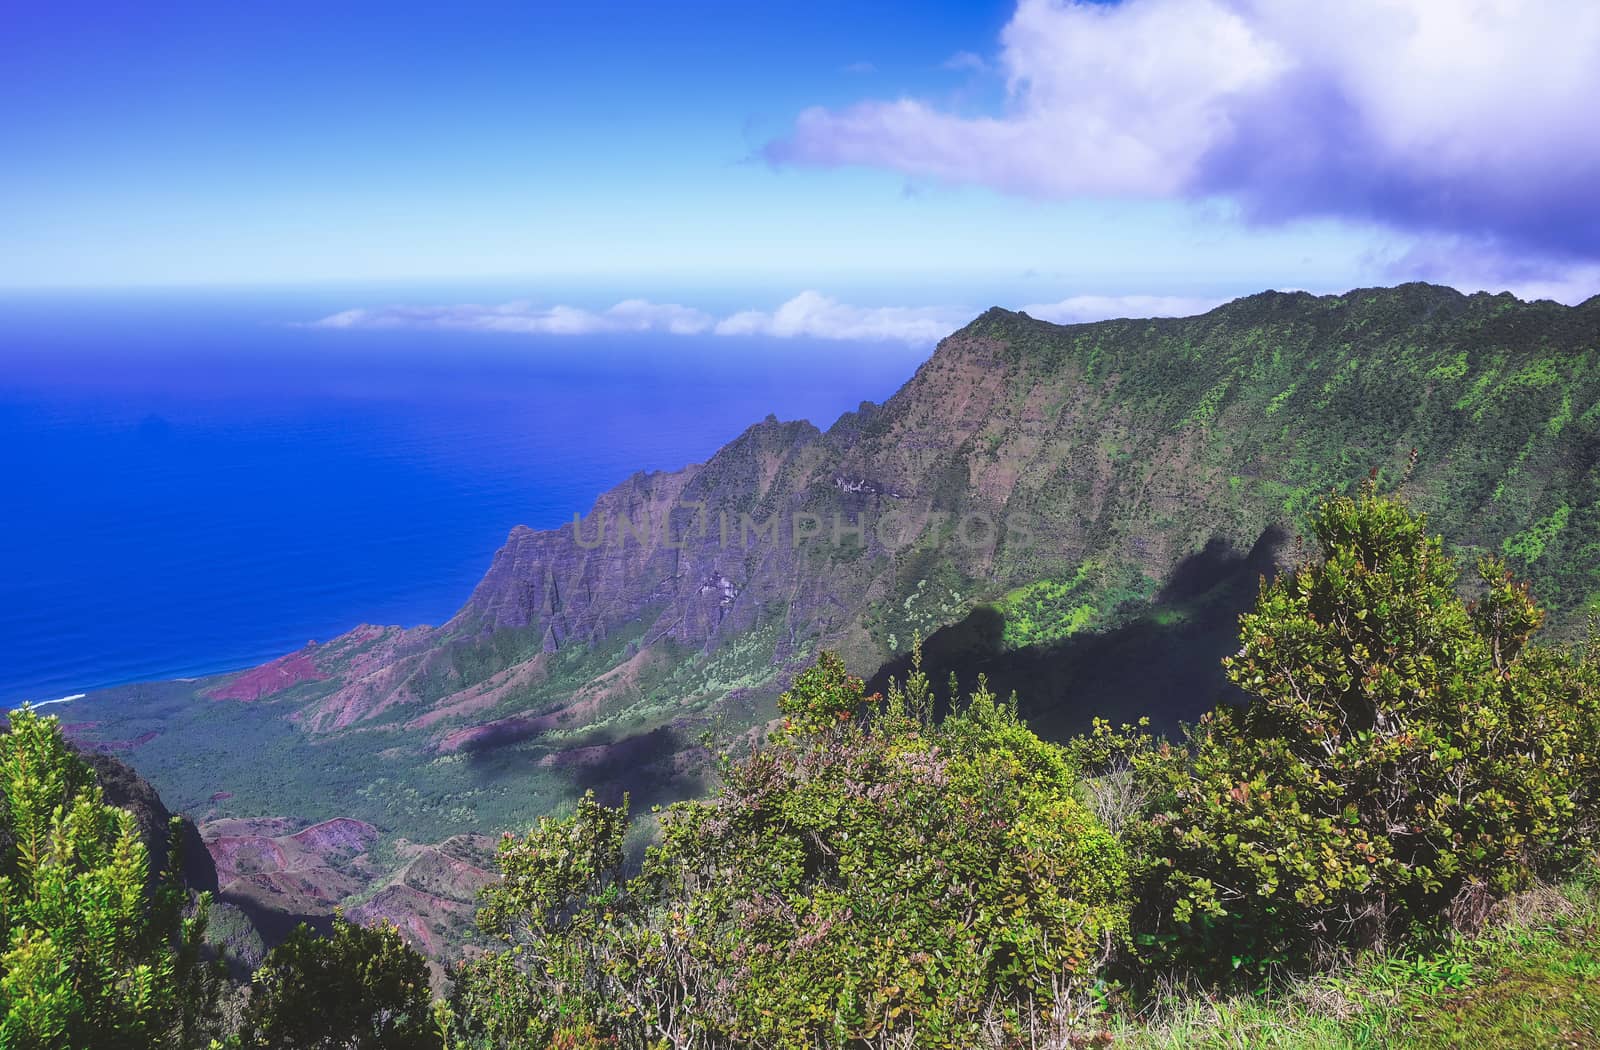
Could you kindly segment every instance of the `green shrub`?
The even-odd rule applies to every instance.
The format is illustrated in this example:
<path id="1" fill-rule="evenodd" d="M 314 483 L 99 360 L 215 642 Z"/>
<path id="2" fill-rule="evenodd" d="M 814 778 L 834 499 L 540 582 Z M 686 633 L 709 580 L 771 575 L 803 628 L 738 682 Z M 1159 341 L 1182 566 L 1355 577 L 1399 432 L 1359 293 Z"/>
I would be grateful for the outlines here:
<path id="1" fill-rule="evenodd" d="M 1298 962 L 1326 947 L 1368 946 L 1418 925 L 1473 924 L 1495 900 L 1592 847 L 1600 698 L 1591 652 L 1528 647 L 1543 617 L 1527 591 L 1491 558 L 1478 564 L 1476 601 L 1458 596 L 1459 569 L 1419 514 L 1369 485 L 1356 496 L 1330 498 L 1310 521 L 1317 559 L 1264 587 L 1254 611 L 1241 619 L 1242 650 L 1225 662 L 1229 678 L 1253 697 L 1246 709 L 1215 711 L 1192 732 L 1187 761 L 1157 761 L 1144 749 L 1153 839 L 1147 897 L 1160 905 L 1144 933 L 1195 965 L 1259 969 Z"/>
<path id="2" fill-rule="evenodd" d="M 443 1046 L 433 1018 L 426 961 L 403 941 L 393 925 L 362 927 L 336 918 L 331 936 L 322 936 L 303 924 L 271 951 L 252 979 L 253 988 L 239 1037 L 243 1047 L 262 1050 L 435 1050 Z"/>
<path id="3" fill-rule="evenodd" d="M 555 996 L 559 978 L 553 980 L 552 970 L 566 958 L 582 959 L 573 941 L 541 938 L 544 950 L 530 952 L 522 945 L 470 958 L 454 972 L 450 1001 L 452 1036 L 448 1045 L 452 1048 L 541 1048 L 554 1040 L 563 1012 Z M 581 1009 L 582 997 L 574 994 L 570 1000 Z"/>
<path id="4" fill-rule="evenodd" d="M 883 1046 L 912 1037 L 922 1047 L 969 1047 L 981 1036 L 1020 1042 L 1061 1018 L 1061 1006 L 1085 991 L 1126 929 L 1127 871 L 1121 847 L 1077 799 L 1073 771 L 1059 748 L 1039 740 L 982 686 L 964 707 L 935 725 L 928 683 L 919 670 L 870 725 L 823 716 L 809 733 L 782 733 L 741 761 L 730 761 L 712 798 L 671 807 L 637 877 L 622 885 L 615 872 L 622 813 L 585 800 L 570 819 L 546 822 L 501 850 L 516 874 L 486 895 L 485 924 L 516 947 L 468 967 L 456 996 L 470 1045 L 542 1046 L 558 1029 L 591 1022 L 626 1045 Z"/>
<path id="5" fill-rule="evenodd" d="M 579 800 L 574 812 L 565 818 L 544 817 L 523 837 L 504 835 L 496 853 L 502 880 L 484 889 L 477 918 L 479 928 L 513 947 L 474 959 L 458 970 L 451 1000 L 459 1040 L 467 1046 L 540 1047 L 577 1039 L 607 1007 L 602 1000 L 600 959 L 626 931 L 613 911 L 622 901 L 623 842 L 628 826 L 627 798 L 618 808 L 601 805 L 590 791 Z"/>
<path id="6" fill-rule="evenodd" d="M 179 837 L 174 826 L 169 871 L 151 881 L 147 854 L 131 813 L 105 804 L 90 768 L 68 748 L 57 722 L 25 708 L 11 713 L 9 726 L 0 736 L 0 1047 L 17 1050 L 113 1046 L 126 1049 L 202 1045 L 215 1020 L 218 991 L 214 969 L 201 960 L 207 901 L 203 896 L 192 918 L 182 917 L 187 899 L 177 875 Z"/>
<path id="7" fill-rule="evenodd" d="M 790 688 L 779 697 L 778 706 L 785 719 L 786 727 L 806 732 L 817 732 L 848 720 L 856 715 L 865 698 L 863 680 L 849 674 L 842 660 L 835 653 L 821 652 L 817 663 L 797 676 Z"/>

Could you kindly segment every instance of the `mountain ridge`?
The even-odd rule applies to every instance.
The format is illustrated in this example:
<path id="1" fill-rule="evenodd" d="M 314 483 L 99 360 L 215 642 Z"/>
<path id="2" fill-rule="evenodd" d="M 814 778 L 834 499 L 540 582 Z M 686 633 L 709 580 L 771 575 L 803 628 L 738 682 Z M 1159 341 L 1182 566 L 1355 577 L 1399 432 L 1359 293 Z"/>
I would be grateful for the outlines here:
<path id="1" fill-rule="evenodd" d="M 488 709 L 540 670 L 504 678 L 506 672 L 575 643 L 592 644 L 647 618 L 637 648 L 666 643 L 706 649 L 722 638 L 755 629 L 764 618 L 759 604 L 777 597 L 802 612 L 783 618 L 787 636 L 773 649 L 776 663 L 807 632 L 865 658 L 874 645 L 849 618 L 882 594 L 831 573 L 827 590 L 806 585 L 818 577 L 794 536 L 792 514 L 820 512 L 824 541 L 840 514 L 839 532 L 891 503 L 917 503 L 919 511 L 1001 510 L 1014 494 L 1034 431 L 1048 430 L 1042 404 L 1009 405 L 1015 455 L 984 458 L 966 445 L 990 427 L 1002 386 L 1030 368 L 1077 370 L 1079 383 L 1094 383 L 1095 354 L 1077 345 L 1089 334 L 1146 332 L 1162 339 L 1208 327 L 1318 323 L 1317 315 L 1361 314 L 1361 303 L 1384 298 L 1403 312 L 1406 327 L 1423 330 L 1461 323 L 1489 325 L 1508 307 L 1518 315 L 1496 334 L 1516 340 L 1533 314 L 1545 322 L 1584 313 L 1587 308 L 1412 283 L 1391 289 L 1362 288 L 1337 296 L 1272 290 L 1238 299 L 1196 317 L 1056 325 L 993 306 L 947 338 L 902 389 L 883 404 L 845 414 L 825 432 L 806 421 L 756 422 L 702 464 L 634 474 L 600 496 L 582 522 L 540 532 L 517 525 L 458 614 L 437 628 L 363 628 L 317 650 L 319 674 L 331 670 L 340 687 L 295 715 L 313 733 L 341 730 L 400 708 L 436 705 L 407 719 L 410 728 L 428 728 L 459 713 Z M 1182 545 L 1154 531 L 1131 540 L 1138 561 L 1155 581 L 1205 543 Z M 1188 416 L 1176 420 L 1168 463 L 1185 463 L 1210 421 Z M 1102 541 L 1069 528 L 1050 537 L 1054 562 L 1080 560 Z M 977 547 L 964 567 L 974 578 L 1028 575 L 995 567 L 1007 552 Z M 790 514 L 754 561 L 748 556 L 752 534 L 786 509 Z M 1115 495 L 1104 478 L 1081 489 L 1095 519 Z M 951 454 L 969 459 L 966 481 L 931 471 L 931 461 Z M 675 543 L 668 529 L 683 529 L 704 508 L 715 528 L 702 524 L 698 542 Z M 1146 479 L 1145 494 L 1154 504 L 1183 504 L 1183 485 L 1166 492 Z M 1133 423 L 1114 407 L 1095 419 L 1095 436 Z M 1227 538 L 1248 547 L 1271 522 L 1258 519 Z M 1394 467 L 1397 449 L 1367 445 L 1373 466 Z M 838 490 L 830 504 L 818 490 L 831 482 Z M 1114 370 L 1099 381 L 1115 386 L 1123 377 Z M 345 663 L 340 649 L 364 649 Z M 878 642 L 879 663 L 894 653 Z M 891 443 L 871 440 L 892 431 Z M 1365 471 L 1353 463 L 1349 480 Z M 1019 345 L 1035 355 L 1024 362 Z"/>
<path id="2" fill-rule="evenodd" d="M 1462 554 L 1503 553 L 1553 612 L 1551 630 L 1571 634 L 1600 593 L 1600 296 L 1578 307 L 1412 284 L 1329 296 L 1263 291 L 1190 318 L 1126 319 L 1062 326 L 992 307 L 949 336 L 889 400 L 845 414 L 824 431 L 805 421 L 758 421 L 700 464 L 634 475 L 598 496 L 586 515 L 552 530 L 513 529 L 458 614 L 437 627 L 363 627 L 252 670 L 195 683 L 148 686 L 143 708 L 95 716 L 108 740 L 150 739 L 132 756 L 165 791 L 218 817 L 293 813 L 305 820 L 351 815 L 416 843 L 521 825 L 584 787 L 648 804 L 698 792 L 710 767 L 702 736 L 728 742 L 771 718 L 775 696 L 821 647 L 839 650 L 857 673 L 880 680 L 917 635 L 946 638 L 929 651 L 967 679 L 986 669 L 1023 691 L 1025 715 L 1058 736 L 1088 720 L 1156 711 L 1168 728 L 1210 706 L 1220 686 L 1200 671 L 1231 649 L 1234 618 L 1256 575 L 1295 557 L 1288 537 L 1318 498 L 1376 473 L 1434 516 Z M 234 749 L 195 737 L 200 728 L 250 735 L 260 746 Z M 1140 674 L 1106 675 L 1107 663 L 1137 663 Z M 198 772 L 187 749 L 202 748 L 210 760 Z M 1186 572 L 1206 585 L 1173 586 Z"/>

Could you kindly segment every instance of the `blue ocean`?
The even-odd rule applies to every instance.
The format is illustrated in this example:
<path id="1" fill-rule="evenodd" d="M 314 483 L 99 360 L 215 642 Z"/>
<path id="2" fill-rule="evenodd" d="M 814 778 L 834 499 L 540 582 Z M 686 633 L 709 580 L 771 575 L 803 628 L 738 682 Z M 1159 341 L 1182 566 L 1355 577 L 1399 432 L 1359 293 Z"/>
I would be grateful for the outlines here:
<path id="1" fill-rule="evenodd" d="M 440 623 L 459 607 L 512 526 L 553 527 L 588 509 L 593 497 L 637 469 L 672 469 L 703 458 L 767 413 L 826 425 L 864 399 L 882 400 L 908 378 L 928 348 L 772 339 L 658 335 L 564 337 L 404 330 L 334 331 L 298 326 L 346 303 L 326 297 L 149 294 L 101 296 L 38 293 L 0 302 L 0 704 L 57 698 L 115 684 L 205 674 L 251 665 L 362 623 Z"/>

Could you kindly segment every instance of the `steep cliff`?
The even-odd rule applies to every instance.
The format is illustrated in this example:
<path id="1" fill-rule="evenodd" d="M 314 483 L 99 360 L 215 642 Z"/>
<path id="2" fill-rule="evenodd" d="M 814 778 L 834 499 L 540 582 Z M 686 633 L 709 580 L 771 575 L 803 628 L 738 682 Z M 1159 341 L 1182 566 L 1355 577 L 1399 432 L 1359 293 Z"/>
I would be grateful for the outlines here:
<path id="1" fill-rule="evenodd" d="M 979 603 L 996 602 L 1014 646 L 1053 641 L 1117 621 L 1116 605 L 1152 598 L 1182 560 L 1218 542 L 1245 552 L 1276 524 L 1290 529 L 1313 498 L 1379 470 L 1397 479 L 1418 450 L 1408 490 L 1463 547 L 1505 550 L 1567 621 L 1600 586 L 1584 553 L 1596 539 L 1597 327 L 1600 311 L 1412 285 L 1325 297 L 1265 292 L 1196 318 L 1055 326 L 996 308 L 953 335 L 890 402 L 846 416 L 825 434 L 806 423 L 757 423 L 702 465 L 634 477 L 600 497 L 583 521 L 545 532 L 516 528 L 461 613 L 437 630 L 364 629 L 294 659 L 305 700 L 293 717 L 312 735 L 397 720 L 445 748 L 500 743 L 631 714 L 642 728 L 774 674 L 818 645 L 839 647 L 865 672 L 902 651 L 912 635 L 955 623 Z M 627 638 L 605 673 L 538 704 L 559 652 Z M 761 655 L 728 668 L 730 650 Z M 238 679 L 211 694 L 235 696 Z"/>

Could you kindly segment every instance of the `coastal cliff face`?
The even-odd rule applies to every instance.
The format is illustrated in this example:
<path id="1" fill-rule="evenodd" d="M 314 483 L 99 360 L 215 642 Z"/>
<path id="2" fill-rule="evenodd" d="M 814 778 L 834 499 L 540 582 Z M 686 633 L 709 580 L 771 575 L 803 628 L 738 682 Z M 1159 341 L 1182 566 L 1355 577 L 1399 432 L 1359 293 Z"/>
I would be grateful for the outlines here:
<path id="1" fill-rule="evenodd" d="M 804 422 L 756 424 L 702 465 L 633 477 L 601 497 L 583 520 L 546 532 L 515 528 L 463 610 L 439 629 L 363 629 L 280 662 L 278 680 L 307 695 L 292 717 L 311 735 L 397 721 L 447 751 L 472 743 L 504 745 L 556 729 L 634 714 L 644 730 L 771 679 L 821 645 L 841 649 L 859 671 L 870 672 L 924 634 L 958 621 L 979 603 L 995 603 L 1019 647 L 1109 625 L 1156 593 L 1182 561 L 1219 542 L 1245 552 L 1275 525 L 1290 529 L 1316 496 L 1377 471 L 1398 480 L 1418 453 L 1404 489 L 1463 547 L 1506 552 L 1565 621 L 1599 589 L 1582 555 L 1596 539 L 1597 303 L 1571 308 L 1415 285 L 1328 297 L 1266 292 L 1196 318 L 1057 326 L 994 309 L 950 337 L 891 401 L 846 416 L 825 434 Z M 590 651 L 621 639 L 615 660 L 547 704 L 530 705 L 569 648 Z M 218 699 L 259 692 L 260 670 L 212 689 Z M 730 648 L 760 656 L 726 668 Z"/>
<path id="2" fill-rule="evenodd" d="M 1551 630 L 1571 633 L 1600 592 L 1600 297 L 1574 308 L 1408 284 L 1331 296 L 1263 292 L 1193 318 L 1057 326 L 994 308 L 947 338 L 899 392 L 881 406 L 864 404 L 828 429 L 772 419 L 754 425 L 701 465 L 634 476 L 598 498 L 586 517 L 550 531 L 515 528 L 467 603 L 451 621 L 433 628 L 364 627 L 236 676 L 122 692 L 94 715 L 109 739 L 156 734 L 129 757 L 159 783 L 214 818 L 291 812 L 309 820 L 349 815 L 417 842 L 519 824 L 585 786 L 650 802 L 696 791 L 704 764 L 703 732 L 725 742 L 770 717 L 773 696 L 823 646 L 868 676 L 904 653 L 918 633 L 963 676 L 985 670 L 1023 691 L 1023 712 L 1052 734 L 1072 731 L 1092 717 L 1157 712 L 1171 726 L 1217 698 L 1216 660 L 1234 646 L 1234 617 L 1261 575 L 1295 554 L 1288 537 L 1317 498 L 1376 473 L 1403 491 L 1461 551 L 1503 553 L 1554 613 Z M 203 772 L 183 756 L 199 731 L 251 734 L 252 747 L 209 747 Z"/>

